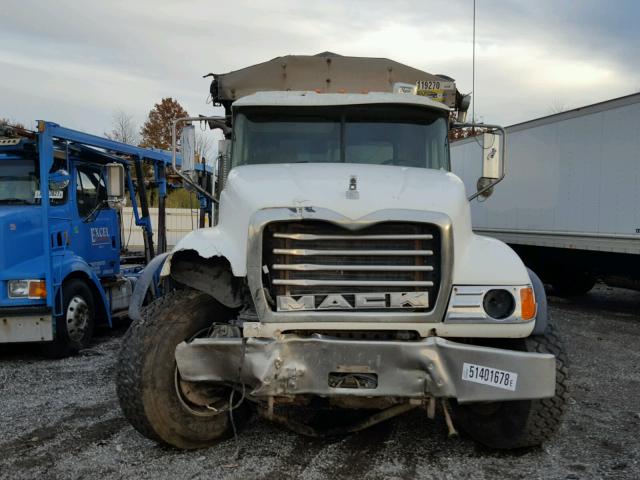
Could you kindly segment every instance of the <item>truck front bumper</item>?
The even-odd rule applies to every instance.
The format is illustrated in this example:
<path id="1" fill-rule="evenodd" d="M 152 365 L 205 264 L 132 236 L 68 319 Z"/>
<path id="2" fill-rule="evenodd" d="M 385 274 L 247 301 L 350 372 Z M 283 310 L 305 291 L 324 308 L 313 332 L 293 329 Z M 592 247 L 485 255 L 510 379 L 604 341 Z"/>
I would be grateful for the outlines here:
<path id="1" fill-rule="evenodd" d="M 50 309 L 39 307 L 0 308 L 0 344 L 9 343 L 32 342 L 49 341 L 53 340 L 53 321 Z"/>
<path id="2" fill-rule="evenodd" d="M 255 397 L 314 395 L 325 397 L 346 396 L 415 398 L 438 397 L 454 398 L 461 402 L 515 400 L 553 397 L 555 390 L 555 357 L 549 354 L 531 353 L 476 346 L 453 342 L 437 337 L 431 337 L 418 341 L 385 341 L 345 340 L 322 336 L 302 337 L 294 335 L 282 335 L 279 339 L 255 338 L 200 338 L 177 346 L 175 356 L 181 377 L 187 381 L 215 381 L 244 383 L 252 389 L 251 395 Z M 372 376 L 378 380 L 373 388 L 339 388 L 329 379 L 351 374 Z"/>

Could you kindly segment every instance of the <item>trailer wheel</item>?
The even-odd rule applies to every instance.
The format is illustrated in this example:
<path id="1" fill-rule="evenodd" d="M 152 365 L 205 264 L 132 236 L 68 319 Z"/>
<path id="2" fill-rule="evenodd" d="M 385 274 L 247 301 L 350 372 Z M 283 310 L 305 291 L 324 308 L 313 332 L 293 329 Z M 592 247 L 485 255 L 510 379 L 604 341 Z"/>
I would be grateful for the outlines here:
<path id="1" fill-rule="evenodd" d="M 571 297 L 584 295 L 590 291 L 595 285 L 597 279 L 588 273 L 580 272 L 574 272 L 576 273 L 559 274 L 553 277 L 551 283 L 553 289 L 553 293 L 561 297 Z"/>
<path id="2" fill-rule="evenodd" d="M 458 427 L 476 441 L 490 448 L 503 449 L 510 449 L 537 446 L 551 438 L 560 425 L 568 397 L 568 374 L 567 361 L 563 343 L 551 324 L 544 335 L 531 336 L 523 341 L 521 347 L 527 352 L 550 353 L 556 356 L 556 389 L 555 396 L 547 399 L 482 403 L 474 404 L 452 404 L 455 422 Z"/>
<path id="3" fill-rule="evenodd" d="M 95 304 L 92 292 L 85 282 L 79 279 L 70 279 L 62 285 L 62 315 L 55 317 L 55 335 L 53 341 L 45 343 L 42 350 L 45 355 L 52 358 L 63 358 L 75 354 L 80 350 L 87 347 L 92 337 L 95 324 Z"/>
<path id="4" fill-rule="evenodd" d="M 191 290 L 175 290 L 156 300 L 141 311 L 141 320 L 133 323 L 126 335 L 120 352 L 116 374 L 116 389 L 122 411 L 129 422 L 143 435 L 152 440 L 182 449 L 191 449 L 209 446 L 229 434 L 231 427 L 229 407 L 230 387 L 209 384 L 184 382 L 179 375 L 174 355 L 177 344 L 208 330 L 214 321 L 221 323 L 229 320 L 230 312 L 209 295 Z M 232 411 L 236 424 L 241 423 L 247 412 L 243 406 Z"/>

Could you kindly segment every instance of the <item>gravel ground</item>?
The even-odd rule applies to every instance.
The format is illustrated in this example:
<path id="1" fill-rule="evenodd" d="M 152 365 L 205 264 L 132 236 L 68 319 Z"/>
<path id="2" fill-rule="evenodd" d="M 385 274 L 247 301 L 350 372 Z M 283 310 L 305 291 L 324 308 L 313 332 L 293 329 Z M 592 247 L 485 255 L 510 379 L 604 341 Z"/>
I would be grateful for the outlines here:
<path id="1" fill-rule="evenodd" d="M 123 418 L 118 407 L 113 380 L 116 355 L 126 326 L 99 335 L 93 347 L 75 358 L 53 361 L 39 358 L 36 350 L 6 348 L 0 351 L 0 478 L 243 478 L 305 478 L 310 479 L 354 477 L 375 479 L 412 478 L 548 478 L 571 479 L 596 478 L 640 478 L 640 297 L 640 293 L 599 286 L 586 297 L 570 301 L 551 297 L 551 312 L 568 348 L 572 381 L 572 395 L 563 426 L 556 438 L 541 448 L 508 453 L 483 449 L 464 437 L 448 439 L 443 419 L 430 421 L 417 410 L 351 436 L 328 440 L 304 438 L 260 419 L 253 419 L 238 437 L 242 460 L 232 461 L 236 448 L 233 438 L 206 450 L 183 452 L 161 447 L 139 435 Z"/>

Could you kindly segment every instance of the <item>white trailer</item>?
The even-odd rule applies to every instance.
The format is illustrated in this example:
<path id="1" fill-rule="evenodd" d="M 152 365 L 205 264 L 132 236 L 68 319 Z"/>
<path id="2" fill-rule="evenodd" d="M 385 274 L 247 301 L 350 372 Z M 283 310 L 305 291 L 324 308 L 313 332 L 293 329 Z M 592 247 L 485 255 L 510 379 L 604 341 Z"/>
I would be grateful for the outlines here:
<path id="1" fill-rule="evenodd" d="M 640 94 L 635 94 L 507 127 L 508 141 L 507 177 L 487 200 L 477 199 L 471 204 L 473 227 L 476 233 L 495 237 L 511 245 L 527 264 L 559 293 L 568 295 L 586 293 L 598 278 L 612 285 L 640 289 Z M 480 139 L 469 138 L 451 144 L 452 170 L 463 179 L 468 193 L 475 193 L 481 167 L 476 160 L 482 147 Z"/>

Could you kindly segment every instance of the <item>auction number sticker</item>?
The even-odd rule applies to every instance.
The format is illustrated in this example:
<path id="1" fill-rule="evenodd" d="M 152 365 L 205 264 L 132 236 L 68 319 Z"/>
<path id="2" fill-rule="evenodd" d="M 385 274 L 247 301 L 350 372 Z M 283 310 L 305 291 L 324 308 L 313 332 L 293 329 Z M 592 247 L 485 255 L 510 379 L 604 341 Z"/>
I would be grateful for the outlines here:
<path id="1" fill-rule="evenodd" d="M 462 378 L 464 380 L 472 382 L 512 391 L 516 390 L 518 374 L 514 372 L 510 372 L 479 365 L 464 363 L 463 365 Z"/>
<path id="2" fill-rule="evenodd" d="M 64 198 L 64 192 L 61 190 L 51 190 L 49 193 L 49 198 L 52 199 L 58 199 L 60 200 Z M 41 199 L 41 194 L 40 190 L 36 190 L 34 193 L 34 198 L 37 199 Z"/>
<path id="3" fill-rule="evenodd" d="M 418 90 L 438 91 L 443 90 L 453 90 L 454 86 L 453 82 L 430 81 L 422 80 L 417 80 L 416 85 Z"/>

